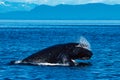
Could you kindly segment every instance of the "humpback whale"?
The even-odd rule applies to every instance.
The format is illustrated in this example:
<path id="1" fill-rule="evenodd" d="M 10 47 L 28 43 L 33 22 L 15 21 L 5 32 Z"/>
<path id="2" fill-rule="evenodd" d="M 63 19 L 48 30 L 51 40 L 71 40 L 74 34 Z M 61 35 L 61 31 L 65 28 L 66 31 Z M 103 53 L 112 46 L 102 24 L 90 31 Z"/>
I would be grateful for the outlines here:
<path id="1" fill-rule="evenodd" d="M 80 43 L 72 43 L 60 44 L 54 45 L 39 51 L 35 53 L 20 61 L 11 61 L 11 64 L 39 64 L 37 63 L 41 64 L 43 63 L 58 64 L 66 64 L 70 66 L 74 66 L 75 64 L 76 63 L 72 60 L 80 59 L 83 60 L 87 60 L 91 58 L 93 54 L 91 50 L 90 49 L 90 45 L 86 39 L 85 38 L 81 38 Z"/>

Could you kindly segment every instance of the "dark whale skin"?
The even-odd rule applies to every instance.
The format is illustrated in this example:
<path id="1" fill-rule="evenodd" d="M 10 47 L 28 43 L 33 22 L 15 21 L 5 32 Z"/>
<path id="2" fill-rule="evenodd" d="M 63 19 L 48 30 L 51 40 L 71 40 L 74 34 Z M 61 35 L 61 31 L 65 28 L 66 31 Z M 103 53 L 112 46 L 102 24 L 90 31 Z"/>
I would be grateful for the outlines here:
<path id="1" fill-rule="evenodd" d="M 71 60 L 80 59 L 87 57 L 87 59 L 90 59 L 92 55 L 92 52 L 90 50 L 80 47 L 75 47 L 80 43 L 68 43 L 66 44 L 60 44 L 49 47 L 39 51 L 39 52 L 33 54 L 24 59 L 23 59 L 21 63 L 54 63 L 69 64 L 71 66 L 75 65 L 75 63 Z"/>

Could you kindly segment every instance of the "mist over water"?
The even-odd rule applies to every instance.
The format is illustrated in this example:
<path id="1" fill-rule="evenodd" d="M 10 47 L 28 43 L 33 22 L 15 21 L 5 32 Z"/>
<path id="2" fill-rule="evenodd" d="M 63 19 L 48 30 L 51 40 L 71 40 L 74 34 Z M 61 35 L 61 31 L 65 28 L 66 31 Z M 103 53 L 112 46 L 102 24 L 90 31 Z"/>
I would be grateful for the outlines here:
<path id="1" fill-rule="evenodd" d="M 14 23 L 8 22 L 10 23 L 0 22 L 0 73 L 0 79 L 21 80 L 28 80 L 32 79 L 39 80 L 119 80 L 120 74 L 119 75 L 120 69 L 120 41 L 120 26 L 118 25 L 56 25 L 52 23 L 52 25 L 45 25 L 39 24 L 39 21 L 37 24 L 30 22 L 23 22 L 23 24 Z M 89 60 L 84 60 L 86 61 L 80 60 L 76 60 L 79 62 L 88 62 L 92 65 L 84 66 L 71 67 L 55 66 L 40 66 L 20 65 L 7 65 L 10 61 L 15 60 L 20 60 L 40 50 L 56 44 L 66 43 L 73 42 L 79 42 L 80 36 L 83 36 L 90 42 L 92 51 L 93 53 L 93 57 Z M 68 23 L 71 24 L 71 23 L 72 22 Z M 31 27 L 32 24 L 32 29 Z M 25 26 L 24 28 L 22 27 Z"/>

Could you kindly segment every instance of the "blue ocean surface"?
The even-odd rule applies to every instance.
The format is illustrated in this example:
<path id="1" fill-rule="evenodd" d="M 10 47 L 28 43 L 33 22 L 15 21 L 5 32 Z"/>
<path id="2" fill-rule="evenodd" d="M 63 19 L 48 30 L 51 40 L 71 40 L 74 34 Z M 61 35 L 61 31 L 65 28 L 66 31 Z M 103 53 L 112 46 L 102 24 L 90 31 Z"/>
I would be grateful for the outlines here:
<path id="1" fill-rule="evenodd" d="M 62 25 L 58 23 L 57 24 L 53 23 L 46 23 L 42 24 L 42 22 L 37 22 L 37 24 L 34 22 L 14 22 L 6 22 L 2 21 L 4 22 L 0 22 L 0 80 L 120 80 L 120 25 L 106 25 L 102 24 L 96 25 L 85 25 L 81 25 L 77 24 L 80 22 L 74 23 L 68 22 Z M 76 60 L 79 62 L 88 62 L 92 64 L 91 65 L 85 66 L 67 67 L 61 66 L 40 66 L 20 65 L 8 65 L 9 62 L 13 60 L 20 60 L 40 50 L 56 44 L 66 43 L 73 42 L 79 42 L 79 40 L 81 36 L 83 36 L 90 42 L 93 54 L 93 57 L 89 60 Z"/>

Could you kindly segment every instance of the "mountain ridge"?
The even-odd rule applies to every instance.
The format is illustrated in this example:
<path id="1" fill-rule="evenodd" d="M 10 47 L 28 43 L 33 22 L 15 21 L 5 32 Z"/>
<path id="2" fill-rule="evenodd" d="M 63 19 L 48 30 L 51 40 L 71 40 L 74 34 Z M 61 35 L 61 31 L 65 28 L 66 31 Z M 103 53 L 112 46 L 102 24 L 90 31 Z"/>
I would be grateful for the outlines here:
<path id="1" fill-rule="evenodd" d="M 54 6 L 45 5 L 41 5 L 37 6 L 31 10 L 29 11 L 18 11 L 9 13 L 5 13 L 0 15 L 0 19 L 30 19 L 34 20 L 32 19 L 41 20 L 120 20 L 120 5 L 110 5 L 99 3 L 90 3 L 90 4 L 74 5 L 68 5 L 62 4 Z"/>

